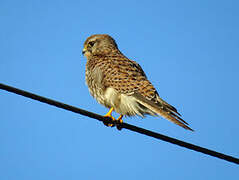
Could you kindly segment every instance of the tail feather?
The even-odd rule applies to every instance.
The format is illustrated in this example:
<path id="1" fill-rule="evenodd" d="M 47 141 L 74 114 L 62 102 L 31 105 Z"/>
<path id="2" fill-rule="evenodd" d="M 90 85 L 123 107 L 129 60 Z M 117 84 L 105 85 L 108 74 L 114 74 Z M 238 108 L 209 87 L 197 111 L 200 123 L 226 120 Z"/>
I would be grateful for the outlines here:
<path id="1" fill-rule="evenodd" d="M 165 103 L 163 103 L 159 101 L 158 102 L 157 104 L 147 99 L 141 95 L 139 94 L 134 94 L 131 96 L 134 96 L 136 98 L 137 102 L 141 104 L 155 113 L 176 124 L 184 128 L 185 129 L 193 131 L 188 125 L 188 123 L 181 118 L 179 113 L 177 112 L 176 108 L 175 108 L 164 101 L 163 102 Z"/>
<path id="2" fill-rule="evenodd" d="M 181 114 L 177 112 L 177 109 L 171 105 L 167 103 L 167 102 L 162 99 L 157 95 L 157 97 L 156 97 L 158 102 L 166 106 L 167 108 L 167 109 L 171 110 L 171 112 L 175 113 L 180 116 L 181 116 Z"/>
<path id="3" fill-rule="evenodd" d="M 176 117 L 176 119 L 178 119 L 185 124 L 190 125 L 180 117 L 181 115 L 180 116 L 176 114 L 174 114 L 176 113 L 169 110 L 166 111 L 169 111 L 170 115 Z"/>

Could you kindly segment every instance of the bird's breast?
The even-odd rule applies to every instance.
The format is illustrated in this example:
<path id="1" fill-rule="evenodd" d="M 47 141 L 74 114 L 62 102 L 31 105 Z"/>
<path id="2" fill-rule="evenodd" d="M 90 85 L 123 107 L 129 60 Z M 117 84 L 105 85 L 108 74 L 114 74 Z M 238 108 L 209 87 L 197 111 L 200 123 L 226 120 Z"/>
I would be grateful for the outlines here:
<path id="1" fill-rule="evenodd" d="M 105 99 L 104 94 L 105 88 L 102 81 L 103 81 L 103 74 L 99 68 L 95 67 L 88 67 L 86 66 L 85 78 L 87 86 L 88 86 L 90 94 L 101 104 L 105 105 Z"/>

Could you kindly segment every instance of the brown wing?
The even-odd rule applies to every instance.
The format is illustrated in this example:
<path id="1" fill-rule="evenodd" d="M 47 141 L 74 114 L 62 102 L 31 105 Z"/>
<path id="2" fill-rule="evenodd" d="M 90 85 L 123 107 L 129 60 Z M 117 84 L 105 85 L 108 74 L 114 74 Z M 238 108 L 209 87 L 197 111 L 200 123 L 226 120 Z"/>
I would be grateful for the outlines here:
<path id="1" fill-rule="evenodd" d="M 123 56 L 106 56 L 108 57 L 104 57 L 103 63 L 100 63 L 100 67 L 103 72 L 104 75 L 103 82 L 106 87 L 112 87 L 119 92 L 125 94 L 129 94 L 129 95 L 135 92 L 137 92 L 143 95 L 148 99 L 150 100 L 155 99 L 156 101 L 156 95 L 157 93 L 155 89 L 152 84 L 148 81 L 146 76 L 139 64 L 134 61 L 130 60 Z"/>
<path id="2" fill-rule="evenodd" d="M 123 56 L 108 56 L 103 58 L 104 63 L 101 63 L 100 67 L 104 75 L 103 79 L 103 83 L 105 87 L 111 87 L 121 93 L 134 96 L 138 101 L 142 105 L 150 109 L 155 113 L 160 115 L 167 119 L 184 128 L 189 130 L 193 130 L 189 127 L 185 125 L 188 123 L 184 121 L 180 116 L 180 115 L 175 108 L 160 98 L 156 90 L 146 76 L 139 64 L 134 61 L 130 60 Z"/>

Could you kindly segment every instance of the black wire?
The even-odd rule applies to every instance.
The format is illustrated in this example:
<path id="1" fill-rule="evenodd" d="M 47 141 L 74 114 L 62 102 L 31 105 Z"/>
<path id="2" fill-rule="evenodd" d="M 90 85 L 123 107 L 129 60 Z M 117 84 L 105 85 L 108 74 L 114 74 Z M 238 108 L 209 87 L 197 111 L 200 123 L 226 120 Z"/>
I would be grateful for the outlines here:
<path id="1" fill-rule="evenodd" d="M 239 159 L 234 157 L 217 152 L 209 149 L 192 144 L 173 138 L 157 133 L 138 127 L 125 123 L 120 124 L 117 122 L 112 121 L 111 119 L 79 108 L 62 103 L 54 100 L 37 95 L 29 92 L 25 91 L 0 83 L 0 89 L 1 89 L 17 94 L 36 100 L 45 103 L 61 108 L 67 110 L 93 118 L 106 123 L 111 123 L 116 125 L 119 129 L 124 128 L 142 134 L 174 144 L 193 150 L 199 152 L 212 156 L 231 162 L 238 164 L 239 164 Z"/>

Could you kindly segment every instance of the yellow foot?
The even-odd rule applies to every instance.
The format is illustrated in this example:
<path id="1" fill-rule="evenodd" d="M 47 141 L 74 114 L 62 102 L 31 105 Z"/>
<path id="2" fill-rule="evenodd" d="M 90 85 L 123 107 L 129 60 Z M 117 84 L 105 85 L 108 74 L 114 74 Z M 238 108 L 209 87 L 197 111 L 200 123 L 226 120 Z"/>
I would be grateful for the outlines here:
<path id="1" fill-rule="evenodd" d="M 121 130 L 122 129 L 121 125 L 123 122 L 122 118 L 123 116 L 124 115 L 120 115 L 118 119 L 116 120 L 118 123 L 116 126 L 118 130 Z"/>
<path id="2" fill-rule="evenodd" d="M 122 117 L 124 116 L 122 115 L 121 114 L 117 120 L 119 123 L 123 123 Z"/>
<path id="3" fill-rule="evenodd" d="M 115 120 L 115 119 L 112 115 L 112 113 L 113 109 L 114 111 L 113 106 L 105 116 L 104 114 L 104 117 L 108 117 L 112 119 L 114 122 Z M 105 125 L 109 127 L 113 127 L 114 125 L 114 124 L 103 121 L 104 125 Z"/>

